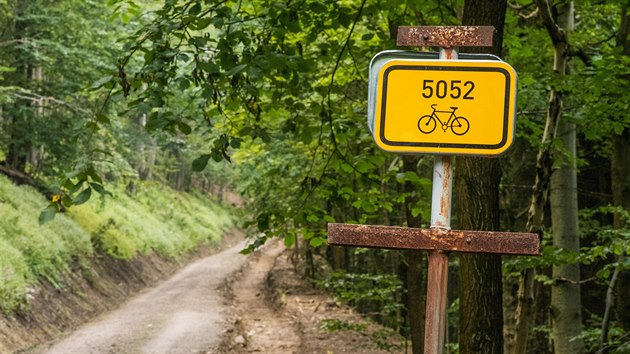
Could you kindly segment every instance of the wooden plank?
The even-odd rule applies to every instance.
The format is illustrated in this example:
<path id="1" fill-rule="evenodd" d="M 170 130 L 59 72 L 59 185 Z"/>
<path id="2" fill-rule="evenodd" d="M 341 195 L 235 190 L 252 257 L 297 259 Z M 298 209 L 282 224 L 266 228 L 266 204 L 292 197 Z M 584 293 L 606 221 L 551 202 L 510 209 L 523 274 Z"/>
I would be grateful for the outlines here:
<path id="1" fill-rule="evenodd" d="M 439 228 L 427 229 L 347 224 L 329 223 L 328 228 L 328 244 L 335 245 L 352 246 L 374 248 L 403 249 L 438 250 L 449 252 L 487 253 L 518 255 L 540 255 L 540 244 L 538 235 L 532 233 L 448 230 Z"/>
<path id="2" fill-rule="evenodd" d="M 437 46 L 446 48 L 455 47 L 468 47 L 472 46 L 487 47 L 492 46 L 493 35 L 495 30 L 493 26 L 402 26 L 398 28 L 397 41 L 397 46 Z"/>

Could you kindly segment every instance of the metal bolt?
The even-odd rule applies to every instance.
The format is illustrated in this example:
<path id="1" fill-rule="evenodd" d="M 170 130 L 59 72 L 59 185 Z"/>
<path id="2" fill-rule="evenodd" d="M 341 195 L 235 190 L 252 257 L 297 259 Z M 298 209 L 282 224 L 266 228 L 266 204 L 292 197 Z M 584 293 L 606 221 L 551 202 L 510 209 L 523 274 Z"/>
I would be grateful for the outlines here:
<path id="1" fill-rule="evenodd" d="M 469 237 L 466 238 L 466 243 L 470 244 L 472 241 L 473 240 Z"/>

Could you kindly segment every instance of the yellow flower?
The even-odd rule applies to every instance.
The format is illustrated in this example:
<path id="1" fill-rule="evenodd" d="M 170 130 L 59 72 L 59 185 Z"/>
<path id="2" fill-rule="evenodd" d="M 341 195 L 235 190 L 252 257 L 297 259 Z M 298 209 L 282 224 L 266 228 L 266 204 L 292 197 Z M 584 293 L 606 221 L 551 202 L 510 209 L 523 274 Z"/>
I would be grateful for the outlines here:
<path id="1" fill-rule="evenodd" d="M 56 194 L 52 196 L 52 202 L 54 203 L 58 202 L 61 198 L 61 195 L 58 195 Z"/>

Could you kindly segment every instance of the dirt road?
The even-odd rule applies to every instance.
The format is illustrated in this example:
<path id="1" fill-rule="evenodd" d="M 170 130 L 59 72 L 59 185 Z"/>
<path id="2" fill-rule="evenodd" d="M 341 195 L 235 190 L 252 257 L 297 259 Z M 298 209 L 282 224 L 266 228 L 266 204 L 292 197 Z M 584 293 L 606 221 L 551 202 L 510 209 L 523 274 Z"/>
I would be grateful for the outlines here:
<path id="1" fill-rule="evenodd" d="M 258 353 L 294 354 L 301 353 L 301 340 L 297 323 L 293 317 L 281 312 L 274 310 L 263 292 L 265 288 L 265 282 L 277 259 L 285 249 L 284 245 L 275 239 L 266 244 L 260 251 L 255 253 L 249 260 L 240 273 L 236 274 L 237 280 L 231 287 L 235 312 L 234 331 L 227 336 L 227 341 L 220 352 L 233 354 Z"/>
<path id="2" fill-rule="evenodd" d="M 402 352 L 402 339 L 395 333 L 366 320 L 346 306 L 336 302 L 327 294 L 315 289 L 297 274 L 282 243 L 274 239 L 248 257 L 238 254 L 244 243 L 191 264 L 160 285 L 142 292 L 119 308 L 102 316 L 59 342 L 30 352 L 53 354 L 175 354 L 183 353 L 210 354 L 220 353 L 239 354 L 253 353 L 294 354 L 344 353 L 361 354 L 385 354 L 391 352 Z M 346 329 L 332 331 L 324 329 L 324 323 L 346 324 Z"/>
<path id="3" fill-rule="evenodd" d="M 85 326 L 63 340 L 47 348 L 41 348 L 34 353 L 64 354 L 115 353 L 212 353 L 219 342 L 221 335 L 225 328 L 225 305 L 223 297 L 218 293 L 217 288 L 227 276 L 238 269 L 244 264 L 246 257 L 238 253 L 243 247 L 243 243 L 239 244 L 222 252 L 200 260 L 181 270 L 170 279 L 156 287 L 143 292 L 129 301 L 118 309 L 104 315 L 95 321 Z"/>

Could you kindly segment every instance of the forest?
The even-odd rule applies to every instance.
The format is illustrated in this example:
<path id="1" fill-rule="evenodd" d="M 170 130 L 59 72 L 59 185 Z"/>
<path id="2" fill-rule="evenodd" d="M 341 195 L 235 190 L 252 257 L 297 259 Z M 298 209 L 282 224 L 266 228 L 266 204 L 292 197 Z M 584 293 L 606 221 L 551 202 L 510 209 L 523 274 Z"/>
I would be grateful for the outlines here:
<path id="1" fill-rule="evenodd" d="M 529 257 L 455 253 L 450 258 L 446 353 L 630 353 L 630 0 L 165 0 L 0 0 L 0 172 L 17 184 L 30 186 L 46 196 L 37 213 L 15 212 L 14 218 L 30 218 L 33 229 L 57 222 L 67 214 L 112 212 L 107 201 L 120 194 L 130 199 L 158 200 L 160 188 L 186 193 L 239 194 L 245 202 L 238 226 L 248 230 L 250 243 L 243 253 L 251 252 L 272 238 L 279 238 L 295 252 L 299 271 L 315 284 L 407 338 L 412 353 L 422 353 L 427 269 L 426 252 L 337 247 L 327 245 L 327 223 L 369 224 L 428 228 L 430 223 L 433 155 L 393 154 L 378 149 L 367 126 L 369 60 L 382 50 L 437 51 L 435 47 L 396 47 L 398 26 L 494 25 L 493 47 L 461 47 L 461 52 L 494 54 L 512 66 L 518 75 L 515 137 L 513 146 L 498 158 L 456 156 L 454 162 L 452 228 L 463 230 L 533 232 L 541 236 L 541 256 Z M 123 229 L 103 247 L 118 257 L 132 257 L 143 247 L 129 246 Z M 0 310 L 13 312 L 25 296 L 24 287 L 0 287 Z M 0 253 L 5 255 L 13 237 L 7 227 L 0 233 Z M 175 209 L 156 202 L 151 212 L 166 219 Z M 0 260 L 0 276 L 8 281 L 14 272 Z M 186 220 L 187 229 L 200 220 Z M 0 205 L 12 205 L 10 200 L 0 199 Z"/>

